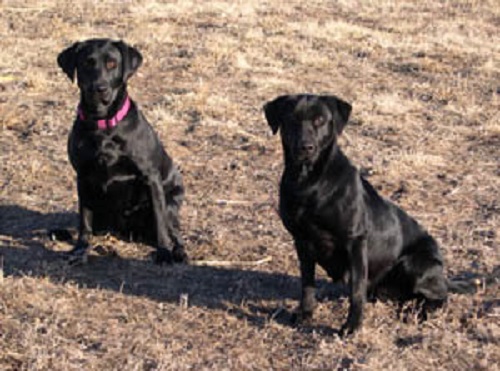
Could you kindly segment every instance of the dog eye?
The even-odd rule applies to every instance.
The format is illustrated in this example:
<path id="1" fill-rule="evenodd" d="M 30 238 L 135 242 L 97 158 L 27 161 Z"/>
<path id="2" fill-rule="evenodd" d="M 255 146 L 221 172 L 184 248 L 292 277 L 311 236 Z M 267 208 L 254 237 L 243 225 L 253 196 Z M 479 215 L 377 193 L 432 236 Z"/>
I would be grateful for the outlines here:
<path id="1" fill-rule="evenodd" d="M 325 120 L 323 116 L 320 116 L 316 117 L 313 121 L 313 125 L 317 127 L 322 126 L 325 122 Z"/>
<path id="2" fill-rule="evenodd" d="M 116 60 L 112 59 L 110 59 L 106 61 L 106 69 L 111 70 L 116 68 L 117 67 L 117 63 Z"/>

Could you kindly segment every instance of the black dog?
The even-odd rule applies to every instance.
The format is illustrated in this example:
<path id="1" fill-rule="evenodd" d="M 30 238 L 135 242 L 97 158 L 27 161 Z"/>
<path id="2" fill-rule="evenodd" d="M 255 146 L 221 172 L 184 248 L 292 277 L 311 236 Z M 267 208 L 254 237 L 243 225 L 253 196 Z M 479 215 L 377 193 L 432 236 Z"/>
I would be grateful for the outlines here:
<path id="1" fill-rule="evenodd" d="M 114 41 L 107 39 L 94 39 L 76 43 L 59 54 L 57 63 L 73 82 L 76 73 L 81 96 L 76 118 L 69 138 L 68 147 L 69 158 L 77 174 L 77 183 L 79 202 L 79 238 L 72 252 L 73 256 L 84 256 L 88 250 L 91 235 L 110 232 L 125 238 L 150 244 L 157 248 L 156 262 L 185 262 L 187 258 L 179 228 L 179 209 L 183 200 L 184 192 L 181 175 L 164 149 L 153 129 L 127 94 L 127 81 L 142 64 L 142 56 L 137 50 L 121 41 Z"/>
<path id="2" fill-rule="evenodd" d="M 315 304 L 315 264 L 322 266 L 333 280 L 349 279 L 351 292 L 348 317 L 340 333 L 352 333 L 360 326 L 363 314 L 363 307 L 368 295 L 374 295 L 378 289 L 404 300 L 419 298 L 428 302 L 441 303 L 446 299 L 448 290 L 461 290 L 460 285 L 449 281 L 443 276 L 443 261 L 436 242 L 416 221 L 391 202 L 381 197 L 350 162 L 337 145 L 337 140 L 348 120 L 351 110 L 351 105 L 333 96 L 297 95 L 279 97 L 264 106 L 266 118 L 274 134 L 281 130 L 285 167 L 280 186 L 280 214 L 285 227 L 293 236 L 300 263 L 302 283 L 302 297 L 299 315 L 304 320 L 311 320 Z"/>

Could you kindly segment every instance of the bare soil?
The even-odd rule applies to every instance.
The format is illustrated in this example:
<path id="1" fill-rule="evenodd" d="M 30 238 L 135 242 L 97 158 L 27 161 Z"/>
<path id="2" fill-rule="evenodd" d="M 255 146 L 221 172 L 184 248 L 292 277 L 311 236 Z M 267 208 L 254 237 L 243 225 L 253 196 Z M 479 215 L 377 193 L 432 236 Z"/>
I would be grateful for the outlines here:
<path id="1" fill-rule="evenodd" d="M 289 320 L 298 302 L 300 286 L 295 250 L 276 212 L 282 157 L 280 141 L 272 136 L 263 116 L 262 104 L 280 94 L 308 92 L 335 94 L 352 103 L 354 110 L 341 142 L 344 149 L 377 189 L 416 217 L 440 241 L 449 277 L 482 278 L 499 269 L 500 213 L 500 7 L 497 0 L 349 1 L 179 1 L 141 0 L 76 2 L 4 0 L 0 5 L 0 261 L 4 271 L 0 279 L 0 369 L 81 370 L 244 369 L 385 369 L 436 370 L 498 369 L 500 362 L 500 289 L 498 281 L 471 296 L 451 295 L 447 305 L 421 324 L 412 302 L 403 308 L 391 302 L 367 304 L 364 328 L 352 338 L 340 339 L 336 333 L 348 312 L 344 288 L 319 275 L 319 306 L 312 326 L 294 327 Z M 192 261 L 208 261 L 221 266 L 158 266 L 151 263 L 151 247 L 116 240 L 111 236 L 95 239 L 96 248 L 85 265 L 70 267 L 62 257 L 72 244 L 48 239 L 47 229 L 68 227 L 76 237 L 77 203 L 74 173 L 67 159 L 66 141 L 75 113 L 79 91 L 56 66 L 56 54 L 73 42 L 91 37 L 121 38 L 140 49 L 146 59 L 138 74 L 130 80 L 130 91 L 183 171 L 188 199 L 182 211 L 183 230 Z M 237 263 L 269 258 L 273 260 L 254 266 Z"/>

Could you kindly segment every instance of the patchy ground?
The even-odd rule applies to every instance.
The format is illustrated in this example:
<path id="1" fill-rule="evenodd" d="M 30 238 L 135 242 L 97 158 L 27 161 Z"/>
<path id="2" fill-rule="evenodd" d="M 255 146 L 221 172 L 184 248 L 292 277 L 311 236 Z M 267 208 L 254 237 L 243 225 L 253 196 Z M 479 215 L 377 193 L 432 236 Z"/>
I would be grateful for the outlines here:
<path id="1" fill-rule="evenodd" d="M 271 135 L 260 107 L 278 94 L 304 92 L 336 94 L 354 105 L 353 115 L 341 144 L 381 193 L 395 200 L 426 226 L 440 241 L 450 277 L 481 277 L 498 269 L 500 232 L 500 8 L 496 0 L 472 1 L 293 1 L 286 3 L 268 0 L 226 1 L 86 1 L 78 2 L 5 0 L 0 7 L 0 251 L 5 276 L 0 282 L 0 369 L 223 369 L 316 368 L 339 369 L 495 369 L 500 363 L 499 284 L 482 289 L 474 296 L 451 296 L 448 305 L 420 325 L 410 304 L 404 316 L 394 303 L 368 304 L 363 331 L 348 340 L 335 335 L 348 310 L 343 290 L 320 276 L 319 306 L 313 327 L 294 328 L 289 321 L 300 294 L 296 254 L 275 210 L 282 163 L 279 139 Z M 71 245 L 48 240 L 45 230 L 56 227 L 76 229 L 77 202 L 74 175 L 66 156 L 66 140 L 75 112 L 79 93 L 55 64 L 57 53 L 72 42 L 89 37 L 122 38 L 139 48 L 145 57 L 144 65 L 130 83 L 131 95 L 140 105 L 184 173 L 188 199 L 181 213 L 188 252 L 193 260 L 245 262 L 271 257 L 272 261 L 257 265 L 155 267 L 149 256 L 152 249 L 106 237 L 95 242 L 101 245 L 85 266 L 69 267 L 60 256 Z"/>

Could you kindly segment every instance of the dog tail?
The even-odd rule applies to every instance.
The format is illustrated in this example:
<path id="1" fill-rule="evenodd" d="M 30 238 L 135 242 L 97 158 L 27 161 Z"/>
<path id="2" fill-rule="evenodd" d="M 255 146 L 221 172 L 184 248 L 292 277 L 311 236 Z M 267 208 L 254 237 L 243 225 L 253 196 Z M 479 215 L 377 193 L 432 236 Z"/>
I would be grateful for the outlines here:
<path id="1" fill-rule="evenodd" d="M 487 275 L 482 278 L 478 278 L 467 280 L 456 280 L 448 279 L 447 284 L 448 288 L 448 292 L 452 293 L 463 294 L 473 294 L 477 292 L 479 287 L 484 286 L 489 286 L 500 283 L 500 265 L 494 268 L 492 273 Z"/>
<path id="2" fill-rule="evenodd" d="M 479 284 L 479 280 L 475 281 L 459 280 L 448 280 L 447 284 L 449 293 L 464 294 L 474 294 L 477 292 Z"/>

